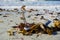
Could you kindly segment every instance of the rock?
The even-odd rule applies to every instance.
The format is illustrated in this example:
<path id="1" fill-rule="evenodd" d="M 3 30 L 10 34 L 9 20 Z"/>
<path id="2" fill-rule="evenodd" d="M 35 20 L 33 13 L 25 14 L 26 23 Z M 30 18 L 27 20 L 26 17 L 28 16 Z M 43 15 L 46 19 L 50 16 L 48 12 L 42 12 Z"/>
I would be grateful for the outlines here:
<path id="1" fill-rule="evenodd" d="M 7 9 L 8 12 L 11 12 L 9 11 L 11 10 Z"/>
<path id="2" fill-rule="evenodd" d="M 10 22 L 13 22 L 13 20 L 10 20 Z"/>
<path id="3" fill-rule="evenodd" d="M 20 12 L 17 13 L 20 14 Z"/>
<path id="4" fill-rule="evenodd" d="M 29 14 L 28 18 L 32 17 L 30 16 Z"/>
<path id="5" fill-rule="evenodd" d="M 21 17 L 20 18 L 21 20 L 25 20 L 25 18 Z"/>
<path id="6" fill-rule="evenodd" d="M 18 25 L 17 22 L 16 25 Z"/>
<path id="7" fill-rule="evenodd" d="M 52 15 L 54 14 L 52 13 L 48 13 Z"/>
<path id="8" fill-rule="evenodd" d="M 34 19 L 37 19 L 37 17 L 34 17 Z"/>
<path id="9" fill-rule="evenodd" d="M 3 17 L 9 17 L 5 15 L 4 15 Z"/>
<path id="10" fill-rule="evenodd" d="M 3 9 L 4 11 L 6 10 L 4 9 Z"/>
<path id="11" fill-rule="evenodd" d="M 57 15 L 60 15 L 60 13 L 57 13 Z"/>
<path id="12" fill-rule="evenodd" d="M 34 14 L 37 16 L 41 15 L 43 14 Z"/>
<path id="13" fill-rule="evenodd" d="M 1 13 L 0 16 L 2 15 Z"/>
<path id="14" fill-rule="evenodd" d="M 48 35 L 52 35 L 53 32 L 54 31 L 47 28 L 46 33 L 47 31 Z"/>
<path id="15" fill-rule="evenodd" d="M 15 8 L 14 11 L 18 11 L 18 8 Z"/>
<path id="16" fill-rule="evenodd" d="M 2 7 L 1 9 L 0 7 L 0 11 L 3 11 Z"/>
<path id="17" fill-rule="evenodd" d="M 37 34 L 36 38 L 39 37 L 39 34 Z"/>

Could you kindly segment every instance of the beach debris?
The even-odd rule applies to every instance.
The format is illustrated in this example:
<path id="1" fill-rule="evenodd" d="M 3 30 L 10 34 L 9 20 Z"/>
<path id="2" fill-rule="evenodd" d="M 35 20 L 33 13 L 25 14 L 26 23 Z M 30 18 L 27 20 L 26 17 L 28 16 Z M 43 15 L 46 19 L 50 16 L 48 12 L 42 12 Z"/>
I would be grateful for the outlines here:
<path id="1" fill-rule="evenodd" d="M 60 12 L 58 13 L 59 15 L 60 13 Z"/>
<path id="2" fill-rule="evenodd" d="M 37 34 L 36 38 L 39 37 L 39 34 Z"/>
<path id="3" fill-rule="evenodd" d="M 24 35 L 28 35 L 37 34 L 36 38 L 37 36 L 38 38 L 40 34 L 39 33 L 45 34 L 52 35 L 54 31 L 55 29 L 55 31 L 59 29 L 60 31 L 60 20 L 54 19 L 54 24 L 53 22 L 54 26 L 55 27 L 51 27 L 47 26 L 51 23 L 51 20 L 44 18 L 44 16 L 41 16 L 41 18 L 39 18 L 47 21 L 45 24 L 41 22 L 39 23 L 34 24 L 36 23 L 33 24 L 31 23 L 32 24 L 28 23 L 27 22 L 25 19 L 26 19 L 24 14 L 27 10 L 24 8 L 27 6 L 23 5 L 21 8 L 22 13 L 21 11 L 21 13 L 23 17 L 21 17 L 19 18 L 25 21 L 23 22 L 25 23 L 20 23 L 19 25 L 17 24 L 19 26 L 13 26 L 11 30 L 7 31 L 9 34 L 10 35 L 15 35 L 17 31 L 19 35 L 21 33 Z M 35 20 L 39 17 L 36 17 L 43 14 L 34 14 L 36 15 L 33 20 Z M 28 12 L 37 11 L 39 10 L 30 9 Z M 50 11 L 46 9 L 42 9 L 46 12 L 44 13 L 47 13 Z M 17 7 L 16 9 L 15 7 L 14 11 L 18 11 Z M 49 14 L 53 15 L 53 13 L 49 13 Z M 28 18 L 32 17 L 30 16 L 29 14 Z M 20 40 L 25 40 L 23 38 Z M 13 22 L 11 19 L 10 22 Z M 6 17 L 8 16 L 3 16 Z M 18 13 L 20 13 L 19 11 Z M 59 14 L 60 14 L 60 13 L 59 12 Z M 53 28 L 54 28 L 54 29 L 53 30 Z"/>
<path id="4" fill-rule="evenodd" d="M 17 26 L 11 26 L 13 27 L 6 32 L 10 35 L 8 36 L 15 36 L 15 35 L 17 31 L 16 28 L 17 30 Z"/>
<path id="5" fill-rule="evenodd" d="M 60 22 L 57 18 L 55 19 L 54 20 L 54 27 L 58 29 L 57 30 L 59 29 L 60 31 Z"/>
<path id="6" fill-rule="evenodd" d="M 26 8 L 25 7 L 27 6 L 23 5 L 21 8 L 22 11 L 26 11 Z"/>
<path id="7" fill-rule="evenodd" d="M 56 14 L 59 15 L 60 15 L 60 11 L 59 13 Z"/>
<path id="8" fill-rule="evenodd" d="M 10 35 L 8 36 L 13 36 L 13 32 L 12 29 L 11 29 L 6 32 Z"/>
<path id="9" fill-rule="evenodd" d="M 33 9 L 30 9 L 28 12 L 32 13 L 31 12 L 35 10 Z"/>
<path id="10" fill-rule="evenodd" d="M 37 10 L 31 9 L 27 12 L 31 13 L 33 11 L 39 11 L 36 9 Z"/>
<path id="11" fill-rule="evenodd" d="M 42 35 L 41 31 L 40 33 L 37 33 L 36 38 L 40 36 L 38 35 Z"/>
<path id="12" fill-rule="evenodd" d="M 53 30 L 52 30 L 48 28 L 47 27 L 46 32 L 49 34 L 47 35 L 52 35 L 53 34 Z"/>
<path id="13" fill-rule="evenodd" d="M 52 30 L 54 29 L 49 28 L 51 27 L 48 27 L 42 23 L 36 24 L 31 24 L 27 23 L 27 24 L 22 23 L 21 22 L 19 26 L 13 26 L 14 30 L 15 28 L 19 28 L 21 30 L 19 32 L 23 34 L 24 35 L 30 35 L 35 33 L 44 32 L 43 34 L 47 34 L 52 35 L 54 31 Z M 17 31 L 13 32 L 13 35 L 15 35 L 15 32 Z M 37 37 L 41 34 L 37 34 L 37 36 L 35 37 Z M 12 32 L 8 31 L 10 34 L 11 36 L 11 33 Z M 58 19 L 55 19 L 55 23 L 57 20 Z M 55 28 L 56 28 L 56 27 L 55 26 Z M 58 28 L 59 28 L 59 27 L 58 26 Z"/>
<path id="14" fill-rule="evenodd" d="M 43 17 L 42 15 L 40 19 L 44 19 L 44 15 Z"/>

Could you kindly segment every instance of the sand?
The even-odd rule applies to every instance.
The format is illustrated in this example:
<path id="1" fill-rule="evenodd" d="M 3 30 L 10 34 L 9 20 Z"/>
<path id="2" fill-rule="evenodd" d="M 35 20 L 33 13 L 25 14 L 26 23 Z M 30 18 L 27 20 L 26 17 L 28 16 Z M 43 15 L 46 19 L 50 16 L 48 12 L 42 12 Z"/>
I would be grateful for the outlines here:
<path id="1" fill-rule="evenodd" d="M 34 34 L 31 36 L 25 36 L 21 34 L 17 34 L 14 36 L 10 36 L 7 34 L 7 30 L 9 30 L 12 26 L 19 25 L 21 23 L 23 23 L 23 20 L 20 19 L 21 15 L 22 14 L 17 12 L 13 12 L 9 11 L 11 12 L 5 11 L 4 11 L 0 12 L 0 14 L 3 14 L 1 15 L 0 16 L 0 40 L 60 40 L 60 31 L 56 33 L 59 33 L 55 35 L 42 34 L 39 34 L 38 38 L 37 35 L 38 34 Z M 45 21 L 41 21 L 40 18 L 42 15 L 36 16 L 33 14 L 37 14 L 38 12 L 33 12 L 31 13 L 25 12 L 25 16 L 28 23 L 32 23 L 35 22 L 35 23 L 44 22 L 45 24 Z M 42 11 L 38 11 L 41 13 L 42 13 L 45 15 L 43 15 L 45 18 L 46 18 L 52 21 L 55 17 L 56 18 L 57 15 L 56 14 L 52 16 L 56 16 L 53 18 L 49 17 L 52 15 L 48 14 L 45 14 L 43 13 L 44 12 Z M 31 15 L 31 17 L 29 19 L 28 16 Z M 6 15 L 8 17 L 2 17 Z M 33 17 L 38 17 L 36 18 Z M 48 17 L 49 18 L 47 18 L 47 17 Z M 33 21 L 33 19 L 34 19 L 34 20 Z"/>

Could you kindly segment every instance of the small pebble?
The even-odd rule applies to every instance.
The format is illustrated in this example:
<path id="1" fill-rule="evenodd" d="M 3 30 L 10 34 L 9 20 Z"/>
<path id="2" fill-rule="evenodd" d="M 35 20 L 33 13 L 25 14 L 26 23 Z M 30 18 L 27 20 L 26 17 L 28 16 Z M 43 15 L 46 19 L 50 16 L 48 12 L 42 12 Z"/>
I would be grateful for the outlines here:
<path id="1" fill-rule="evenodd" d="M 37 34 L 36 38 L 39 37 L 39 34 Z"/>
<path id="2" fill-rule="evenodd" d="M 30 16 L 29 14 L 28 18 L 32 17 Z"/>
<path id="3" fill-rule="evenodd" d="M 17 22 L 16 25 L 18 25 Z"/>
<path id="4" fill-rule="evenodd" d="M 36 19 L 38 17 L 33 17 Z"/>
<path id="5" fill-rule="evenodd" d="M 34 14 L 37 16 L 42 15 L 40 14 Z"/>
<path id="6" fill-rule="evenodd" d="M 24 18 L 22 17 L 19 18 L 22 20 L 24 20 Z"/>
<path id="7" fill-rule="evenodd" d="M 13 22 L 13 20 L 10 20 L 10 22 Z"/>

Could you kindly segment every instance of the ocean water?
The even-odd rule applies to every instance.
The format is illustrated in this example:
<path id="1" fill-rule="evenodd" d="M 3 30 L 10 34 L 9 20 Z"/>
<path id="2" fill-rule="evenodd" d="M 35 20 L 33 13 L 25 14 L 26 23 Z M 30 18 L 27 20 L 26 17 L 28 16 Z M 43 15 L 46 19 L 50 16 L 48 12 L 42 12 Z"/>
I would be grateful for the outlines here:
<path id="1" fill-rule="evenodd" d="M 36 2 L 32 1 L 15 1 L 13 0 L 9 1 L 5 1 L 1 0 L 0 2 L 0 6 L 19 6 L 24 5 L 31 6 L 35 6 L 46 5 L 60 5 L 60 1 L 34 1 Z"/>

